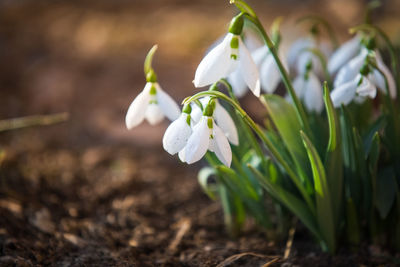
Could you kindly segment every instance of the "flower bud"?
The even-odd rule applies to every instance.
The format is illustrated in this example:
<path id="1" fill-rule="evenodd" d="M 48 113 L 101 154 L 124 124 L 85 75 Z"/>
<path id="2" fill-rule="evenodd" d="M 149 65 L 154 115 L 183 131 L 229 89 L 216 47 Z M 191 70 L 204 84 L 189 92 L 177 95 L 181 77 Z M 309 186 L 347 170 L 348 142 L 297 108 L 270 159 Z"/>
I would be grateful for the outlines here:
<path id="1" fill-rule="evenodd" d="M 182 112 L 187 114 L 191 114 L 192 108 L 190 104 L 185 104 L 182 110 Z"/>
<path id="2" fill-rule="evenodd" d="M 204 110 L 203 114 L 204 116 L 211 117 L 213 115 L 215 103 L 214 106 L 212 103 L 208 103 L 210 104 L 207 104 Z"/>

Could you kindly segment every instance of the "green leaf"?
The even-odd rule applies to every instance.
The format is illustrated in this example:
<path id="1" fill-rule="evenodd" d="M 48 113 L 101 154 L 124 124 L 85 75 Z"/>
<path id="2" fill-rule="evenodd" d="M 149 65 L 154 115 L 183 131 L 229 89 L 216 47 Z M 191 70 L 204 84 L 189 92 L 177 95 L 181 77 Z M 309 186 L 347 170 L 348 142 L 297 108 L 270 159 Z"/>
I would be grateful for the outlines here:
<path id="1" fill-rule="evenodd" d="M 265 176 L 252 166 L 248 165 L 249 168 L 253 173 L 263 187 L 276 199 L 282 203 L 301 220 L 306 227 L 319 239 L 321 240 L 321 236 L 311 211 L 304 201 L 278 185 L 271 182 L 271 177 Z"/>
<path id="2" fill-rule="evenodd" d="M 386 117 L 383 115 L 382 115 L 372 124 L 363 136 L 363 141 L 364 149 L 366 153 L 366 155 L 368 155 L 372 145 L 373 139 L 377 132 L 378 132 L 385 128 L 387 123 Z"/>
<path id="3" fill-rule="evenodd" d="M 342 208 L 343 182 L 343 162 L 342 153 L 340 125 L 339 121 L 338 116 L 332 102 L 330 95 L 329 89 L 326 82 L 324 84 L 324 100 L 327 113 L 328 120 L 329 126 L 329 140 L 328 145 L 326 151 L 325 161 L 325 165 L 328 187 L 330 191 L 331 198 L 332 204 L 334 211 L 334 217 L 335 229 L 338 229 L 340 215 Z"/>
<path id="4" fill-rule="evenodd" d="M 280 96 L 270 94 L 261 96 L 261 101 L 267 109 L 281 137 L 295 164 L 297 172 L 301 178 L 306 187 L 307 191 L 311 194 L 313 193 L 311 182 L 309 178 L 311 173 L 309 164 L 308 163 L 307 154 L 302 143 L 299 133 L 302 128 L 300 123 L 297 117 L 296 112 L 293 106 L 287 102 Z"/>
<path id="5" fill-rule="evenodd" d="M 336 248 L 336 235 L 334 223 L 334 212 L 331 200 L 328 184 L 326 177 L 325 170 L 321 160 L 315 148 L 307 136 L 301 130 L 301 135 L 308 155 L 312 170 L 314 181 L 314 187 L 316 196 L 317 216 L 318 225 L 325 242 L 330 252 L 334 252 Z"/>
<path id="6" fill-rule="evenodd" d="M 198 174 L 198 181 L 203 190 L 212 200 L 216 200 L 216 196 L 215 194 L 217 190 L 217 184 L 209 184 L 208 182 L 209 178 L 216 175 L 216 172 L 214 168 L 209 167 L 205 167 L 201 169 Z"/>
<path id="7" fill-rule="evenodd" d="M 385 219 L 389 213 L 393 205 L 394 201 L 396 197 L 396 192 L 398 191 L 395 174 L 393 168 L 389 167 L 379 172 L 376 182 L 376 201 L 375 205 L 377 208 L 381 218 Z"/>
<path id="8" fill-rule="evenodd" d="M 357 214 L 357 210 L 353 201 L 351 198 L 348 198 L 346 204 L 346 214 L 347 224 L 346 222 L 347 239 L 350 244 L 357 245 L 359 244 L 360 240 L 360 232 L 358 218 Z"/>

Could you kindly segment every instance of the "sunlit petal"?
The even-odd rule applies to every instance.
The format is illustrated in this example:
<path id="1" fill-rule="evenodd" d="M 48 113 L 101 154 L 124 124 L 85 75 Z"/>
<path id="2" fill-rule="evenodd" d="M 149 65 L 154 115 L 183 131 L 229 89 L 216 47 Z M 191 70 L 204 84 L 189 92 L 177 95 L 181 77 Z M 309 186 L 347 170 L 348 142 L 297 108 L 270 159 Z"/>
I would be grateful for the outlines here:
<path id="1" fill-rule="evenodd" d="M 193 132 L 188 141 L 185 147 L 185 161 L 190 164 L 198 161 L 204 156 L 208 149 L 209 145 L 210 134 L 212 133 L 207 124 L 208 117 L 203 116 L 199 123 L 193 128 Z"/>
<path id="2" fill-rule="evenodd" d="M 158 104 L 152 103 L 150 103 L 147 108 L 146 110 L 145 117 L 147 120 L 151 125 L 155 125 L 162 121 L 164 117 L 164 115 L 162 111 L 159 107 Z"/>
<path id="3" fill-rule="evenodd" d="M 182 113 L 178 119 L 172 122 L 165 132 L 163 139 L 163 146 L 166 151 L 172 155 L 177 153 L 183 149 L 187 143 L 189 138 L 192 133 L 192 129 L 187 122 L 188 114 Z"/>
<path id="4" fill-rule="evenodd" d="M 240 72 L 240 69 L 238 68 L 228 76 L 228 82 L 231 84 L 232 88 L 233 91 L 236 97 L 242 97 L 246 94 L 247 90 L 247 85 L 244 80 Z"/>
<path id="5" fill-rule="evenodd" d="M 340 68 L 338 72 L 334 81 L 334 87 L 338 87 L 343 84 L 348 82 L 354 79 L 358 74 L 363 65 L 368 52 L 365 48 L 357 56 L 352 59 L 347 63 Z"/>
<path id="6" fill-rule="evenodd" d="M 281 76 L 277 65 L 275 61 L 275 60 L 271 54 L 269 54 L 264 61 L 261 66 L 260 73 L 261 88 L 267 93 L 273 93 L 276 89 L 281 79 Z"/>
<path id="7" fill-rule="evenodd" d="M 250 54 L 250 53 L 245 46 L 242 41 L 240 37 L 239 39 L 239 67 L 242 74 L 245 82 L 253 93 L 257 96 L 260 96 L 260 85 L 259 74 L 257 66 L 254 62 Z"/>
<path id="8" fill-rule="evenodd" d="M 179 107 L 173 99 L 164 91 L 161 88 L 158 84 L 155 84 L 157 91 L 157 95 L 156 93 L 157 100 L 159 107 L 167 118 L 172 121 L 176 120 L 179 116 L 180 115 L 180 111 Z"/>
<path id="9" fill-rule="evenodd" d="M 228 141 L 226 137 L 220 128 L 216 125 L 214 125 L 213 130 L 213 139 L 210 140 L 212 148 L 213 151 L 221 162 L 228 167 L 230 167 L 232 159 L 232 155 L 231 148 Z"/>
<path id="10" fill-rule="evenodd" d="M 147 83 L 144 89 L 133 101 L 129 107 L 125 118 L 126 128 L 131 129 L 138 125 L 142 122 L 145 117 L 146 110 L 149 103 L 150 97 L 149 91 L 151 87 L 151 83 Z"/>
<path id="11" fill-rule="evenodd" d="M 235 124 L 233 120 L 229 114 L 225 109 L 223 106 L 221 106 L 217 101 L 216 107 L 214 113 L 215 122 L 216 122 L 230 142 L 234 145 L 238 145 L 239 143 L 239 139 L 237 129 Z"/>
<path id="12" fill-rule="evenodd" d="M 228 72 L 232 70 L 232 65 L 235 64 L 235 60 L 231 60 L 231 51 L 230 42 L 233 35 L 229 33 L 226 36 L 223 41 L 209 52 L 203 59 L 200 63 L 196 71 L 195 76 L 194 83 L 195 87 L 201 87 L 212 84 L 218 81 L 219 79 L 224 78 L 229 74 Z"/>

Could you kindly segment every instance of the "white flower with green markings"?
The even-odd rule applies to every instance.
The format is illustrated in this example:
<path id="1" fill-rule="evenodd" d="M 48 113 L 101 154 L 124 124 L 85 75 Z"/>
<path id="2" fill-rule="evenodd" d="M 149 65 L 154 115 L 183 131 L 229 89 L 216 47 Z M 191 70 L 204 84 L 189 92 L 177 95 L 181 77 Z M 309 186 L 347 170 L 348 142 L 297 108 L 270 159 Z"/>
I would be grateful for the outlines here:
<path id="1" fill-rule="evenodd" d="M 191 164 L 200 160 L 208 150 L 214 153 L 221 162 L 228 167 L 230 167 L 232 159 L 232 153 L 229 141 L 219 126 L 215 122 L 213 116 L 214 108 L 212 102 L 205 107 L 203 115 L 198 123 L 193 128 L 193 132 L 189 138 L 186 145 L 179 153 L 179 158 L 184 162 Z"/>
<path id="2" fill-rule="evenodd" d="M 227 78 L 228 76 L 236 71 L 241 75 L 245 83 L 256 96 L 260 96 L 260 84 L 259 73 L 256 65 L 253 60 L 249 51 L 246 47 L 240 35 L 242 33 L 243 25 L 243 19 L 241 14 L 232 20 L 229 30 L 229 32 L 220 44 L 213 48 L 203 59 L 200 63 L 195 73 L 194 84 L 197 87 L 201 87 L 213 84 L 223 78 Z"/>
<path id="3" fill-rule="evenodd" d="M 173 99 L 166 93 L 162 89 L 155 79 L 150 79 L 146 84 L 143 90 L 133 101 L 129 107 L 126 116 L 125 121 L 127 129 L 131 129 L 138 125 L 145 119 L 152 125 L 154 125 L 162 121 L 165 115 L 171 121 L 175 120 L 179 117 L 180 111 L 179 107 Z"/>

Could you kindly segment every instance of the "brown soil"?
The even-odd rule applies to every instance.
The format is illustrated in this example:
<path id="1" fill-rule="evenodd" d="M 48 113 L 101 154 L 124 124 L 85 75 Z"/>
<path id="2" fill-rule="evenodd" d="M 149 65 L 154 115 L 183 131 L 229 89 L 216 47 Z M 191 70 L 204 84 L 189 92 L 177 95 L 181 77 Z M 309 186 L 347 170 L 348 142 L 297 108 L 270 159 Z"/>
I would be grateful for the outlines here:
<path id="1" fill-rule="evenodd" d="M 154 127 L 144 124 L 130 132 L 125 129 L 123 119 L 127 106 L 144 84 L 142 65 L 145 52 L 156 42 L 160 44 L 155 65 L 161 84 L 178 100 L 194 92 L 191 82 L 194 70 L 206 47 L 224 31 L 226 24 L 233 12 L 225 2 L 205 1 L 177 1 L 169 0 L 150 4 L 146 1 L 114 1 L 53 1 L 4 1 L 0 6 L 0 118 L 10 118 L 32 114 L 68 111 L 71 116 L 69 121 L 61 124 L 0 133 L 0 149 L 6 150 L 6 157 L 0 165 L 0 266 L 314 266 L 393 266 L 400 264 L 394 255 L 375 247 L 364 246 L 356 253 L 345 247 L 334 257 L 322 253 L 299 224 L 289 258 L 284 260 L 285 242 L 272 242 L 249 220 L 240 236 L 233 238 L 226 233 L 220 205 L 208 199 L 202 192 L 196 178 L 200 165 L 192 166 L 184 165 L 161 149 L 161 140 L 166 124 Z M 294 11 L 278 3 L 271 8 L 262 2 L 255 3 L 267 18 L 278 13 L 289 14 Z M 261 105 L 252 105 L 252 113 L 260 114 Z M 310 4 L 295 11 L 304 13 Z M 255 100 L 248 96 L 246 103 Z"/>

